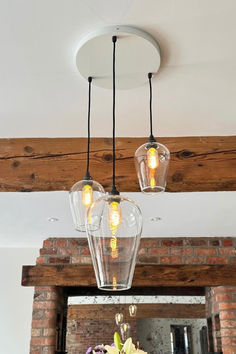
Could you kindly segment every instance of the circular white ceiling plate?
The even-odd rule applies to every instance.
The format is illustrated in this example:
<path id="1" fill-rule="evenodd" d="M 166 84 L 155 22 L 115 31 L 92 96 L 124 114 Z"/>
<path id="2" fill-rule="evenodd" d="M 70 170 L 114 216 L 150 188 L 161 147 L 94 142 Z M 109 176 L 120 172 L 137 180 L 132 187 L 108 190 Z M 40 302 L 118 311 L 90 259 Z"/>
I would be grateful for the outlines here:
<path id="1" fill-rule="evenodd" d="M 76 57 L 76 65 L 81 75 L 87 80 L 90 75 L 93 79 L 93 85 L 105 88 L 112 88 L 112 57 L 113 49 L 112 36 L 117 35 L 116 50 L 116 87 L 119 89 L 129 89 L 141 86 L 148 81 L 148 74 L 150 71 L 154 75 L 158 72 L 161 60 L 160 55 L 160 49 L 158 44 L 152 36 L 146 32 L 137 28 L 129 26 L 110 26 L 98 30 L 87 35 L 79 44 L 79 48 Z"/>

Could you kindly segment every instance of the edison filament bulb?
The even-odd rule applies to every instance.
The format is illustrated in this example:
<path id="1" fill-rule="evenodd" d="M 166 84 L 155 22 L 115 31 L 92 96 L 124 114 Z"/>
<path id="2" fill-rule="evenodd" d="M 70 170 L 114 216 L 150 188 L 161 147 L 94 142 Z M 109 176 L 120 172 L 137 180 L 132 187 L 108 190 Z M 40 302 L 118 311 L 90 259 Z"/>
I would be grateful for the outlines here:
<path id="1" fill-rule="evenodd" d="M 122 324 L 120 323 L 123 323 L 123 314 L 121 313 L 117 313 L 115 316 L 115 321 L 118 326 Z"/>
<path id="2" fill-rule="evenodd" d="M 130 336 L 130 324 L 128 323 L 122 323 L 120 326 L 121 336 L 123 341 L 126 341 Z"/>
<path id="3" fill-rule="evenodd" d="M 157 168 L 159 164 L 159 160 L 158 153 L 155 147 L 150 147 L 147 152 L 148 167 L 151 169 L 153 169 Z"/>
<path id="4" fill-rule="evenodd" d="M 114 259 L 118 257 L 117 238 L 116 236 L 118 228 L 121 224 L 122 220 L 121 213 L 121 209 L 119 201 L 115 200 L 112 197 L 110 204 L 109 203 L 108 215 L 108 219 L 109 225 L 111 232 L 112 235 L 110 240 L 111 256 Z"/>
<path id="5" fill-rule="evenodd" d="M 109 224 L 112 231 L 116 231 L 117 229 L 120 225 L 122 221 L 121 213 L 121 209 L 120 204 L 119 202 L 114 200 L 115 201 L 111 201 L 108 214 Z"/>
<path id="6" fill-rule="evenodd" d="M 93 188 L 88 184 L 87 184 L 83 187 L 82 192 L 82 202 L 84 206 L 89 207 L 93 202 Z"/>
<path id="7" fill-rule="evenodd" d="M 147 149 L 147 160 L 148 166 L 150 170 L 149 175 L 150 173 L 150 187 L 153 189 L 155 187 L 156 183 L 155 175 L 156 171 L 155 171 L 157 167 L 158 169 L 159 163 L 159 158 L 157 150 L 155 147 L 152 146 Z"/>
<path id="8" fill-rule="evenodd" d="M 154 188 L 156 184 L 155 173 L 156 172 L 155 169 L 150 169 L 149 175 L 150 177 L 149 176 L 150 180 L 150 187 L 153 189 Z"/>
<path id="9" fill-rule="evenodd" d="M 133 304 L 129 306 L 129 312 L 131 317 L 135 317 L 137 312 L 137 306 Z"/>

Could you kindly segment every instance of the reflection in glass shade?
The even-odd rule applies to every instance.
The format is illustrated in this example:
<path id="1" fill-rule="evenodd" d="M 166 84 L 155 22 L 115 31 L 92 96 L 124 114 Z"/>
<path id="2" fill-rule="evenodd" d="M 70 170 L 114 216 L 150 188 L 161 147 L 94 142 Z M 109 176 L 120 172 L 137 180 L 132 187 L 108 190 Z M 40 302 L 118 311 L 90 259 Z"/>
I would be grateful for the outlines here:
<path id="1" fill-rule="evenodd" d="M 131 317 L 135 317 L 137 312 L 137 306 L 133 304 L 129 306 L 129 313 Z"/>
<path id="2" fill-rule="evenodd" d="M 123 314 L 121 313 L 117 313 L 115 316 L 115 320 L 117 325 L 121 325 L 119 324 L 123 323 Z"/>
<path id="3" fill-rule="evenodd" d="M 122 323 L 120 326 L 121 336 L 123 341 L 126 341 L 130 336 L 130 324 L 128 323 Z"/>

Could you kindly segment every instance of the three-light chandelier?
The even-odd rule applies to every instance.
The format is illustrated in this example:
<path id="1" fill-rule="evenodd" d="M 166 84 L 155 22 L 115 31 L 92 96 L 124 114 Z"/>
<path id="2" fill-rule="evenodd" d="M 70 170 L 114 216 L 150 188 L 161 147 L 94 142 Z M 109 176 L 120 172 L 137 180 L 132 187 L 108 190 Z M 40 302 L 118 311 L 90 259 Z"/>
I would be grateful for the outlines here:
<path id="1" fill-rule="evenodd" d="M 85 175 L 82 180 L 74 184 L 70 192 L 70 203 L 76 231 L 86 231 L 94 268 L 97 284 L 100 289 L 116 291 L 129 289 L 131 287 L 138 249 L 140 241 L 142 228 L 142 216 L 139 207 L 130 199 L 120 194 L 116 186 L 116 146 L 115 142 L 116 136 L 116 44 L 125 42 L 121 49 L 125 50 L 125 57 L 117 55 L 123 64 L 128 64 L 133 54 L 137 55 L 140 49 L 144 57 L 143 49 L 147 50 L 149 57 L 146 64 L 155 74 L 160 64 L 160 55 L 159 46 L 149 34 L 133 27 L 118 26 L 107 28 L 88 36 L 81 45 L 77 55 L 77 65 L 83 76 L 87 78 L 89 84 L 88 107 L 88 133 L 87 156 L 87 167 Z M 112 113 L 113 159 L 113 174 L 110 192 L 106 195 L 102 185 L 92 179 L 89 169 L 90 141 L 91 83 L 97 80 L 97 86 L 106 87 L 110 85 L 109 77 L 112 76 L 113 109 Z M 137 58 L 136 66 L 132 64 L 130 68 L 136 75 L 131 72 L 130 78 L 126 79 L 123 73 L 119 71 L 119 88 L 129 88 L 137 86 L 137 75 L 139 85 L 148 79 L 150 88 L 150 135 L 147 143 L 139 147 L 135 154 L 135 163 L 141 191 L 150 194 L 154 194 L 165 190 L 170 154 L 167 148 L 154 139 L 152 127 L 152 86 L 151 82 L 152 76 L 151 71 L 144 73 L 145 60 Z M 112 75 L 108 72 L 106 76 L 102 70 L 108 70 L 109 66 L 105 54 L 110 52 L 105 48 L 109 48 L 109 42 L 112 46 L 111 55 L 112 68 L 111 69 Z M 104 53 L 101 52 L 104 63 L 96 56 L 96 60 L 93 51 L 98 49 L 98 44 L 104 49 Z M 132 42 L 134 54 L 126 53 Z M 101 77 L 100 82 L 97 72 L 101 65 Z M 91 64 L 94 59 L 96 62 L 94 68 Z"/>

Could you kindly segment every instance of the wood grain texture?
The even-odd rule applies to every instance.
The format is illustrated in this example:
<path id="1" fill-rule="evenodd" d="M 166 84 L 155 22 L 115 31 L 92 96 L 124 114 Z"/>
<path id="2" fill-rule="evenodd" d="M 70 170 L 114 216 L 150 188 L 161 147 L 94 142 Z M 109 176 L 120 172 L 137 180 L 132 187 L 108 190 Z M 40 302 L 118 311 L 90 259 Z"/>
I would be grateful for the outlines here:
<path id="1" fill-rule="evenodd" d="M 138 304 L 136 318 L 206 318 L 205 308 L 205 304 L 182 304 L 153 303 L 149 304 Z M 113 304 L 109 305 L 97 304 L 87 305 L 72 305 L 68 306 L 68 319 L 80 320 L 85 319 L 113 319 L 114 321 L 115 314 L 121 312 L 124 316 L 128 321 L 129 315 L 129 309 L 128 311 L 129 304 L 123 305 L 119 305 Z"/>
<path id="2" fill-rule="evenodd" d="M 0 139 L 0 158 L 1 162 L 0 185 L 0 191 L 44 191 L 69 190 L 74 183 L 82 178 L 85 172 L 86 158 L 86 138 L 23 138 L 21 139 Z M 225 191 L 236 190 L 236 136 L 220 137 L 185 137 L 163 138 L 157 139 L 168 147 L 171 153 L 171 159 L 166 191 L 173 192 L 196 191 Z M 134 165 L 134 153 L 139 146 L 146 142 L 147 138 L 117 138 L 117 185 L 119 190 L 126 192 L 140 191 Z M 98 181 L 108 190 L 111 184 L 112 168 L 112 140 L 108 138 L 93 138 L 91 144 L 91 173 L 94 179 Z"/>
<path id="3" fill-rule="evenodd" d="M 133 286 L 142 287 L 159 286 L 163 286 L 167 287 L 172 286 L 192 286 L 206 287 L 209 286 L 217 286 L 236 285 L 236 265 L 137 265 L 135 271 L 133 282 Z M 96 286 L 96 282 L 94 272 L 92 265 L 38 265 L 34 266 L 23 266 L 22 279 L 22 286 L 38 286 L 42 285 L 59 286 L 77 286 L 79 287 Z"/>

